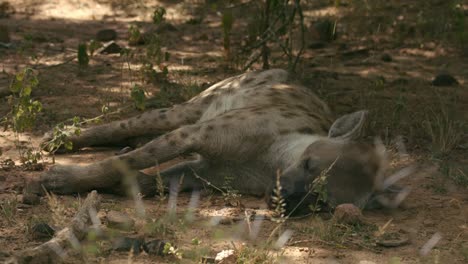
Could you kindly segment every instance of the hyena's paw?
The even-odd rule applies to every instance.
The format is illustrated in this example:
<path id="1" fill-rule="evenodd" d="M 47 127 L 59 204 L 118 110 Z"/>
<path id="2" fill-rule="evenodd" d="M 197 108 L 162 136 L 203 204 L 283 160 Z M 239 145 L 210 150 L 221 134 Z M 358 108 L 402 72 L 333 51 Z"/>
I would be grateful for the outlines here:
<path id="1" fill-rule="evenodd" d="M 55 193 L 63 194 L 67 194 L 79 192 L 84 190 L 81 190 L 79 181 L 78 181 L 80 174 L 84 173 L 82 167 L 78 166 L 63 166 L 57 165 L 52 167 L 41 175 L 38 184 L 46 190 Z"/>

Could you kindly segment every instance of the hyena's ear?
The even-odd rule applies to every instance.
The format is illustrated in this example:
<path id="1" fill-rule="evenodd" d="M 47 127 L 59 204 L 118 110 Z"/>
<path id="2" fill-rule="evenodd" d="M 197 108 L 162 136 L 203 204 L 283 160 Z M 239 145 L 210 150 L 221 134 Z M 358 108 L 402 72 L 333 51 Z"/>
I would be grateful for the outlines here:
<path id="1" fill-rule="evenodd" d="M 342 116 L 335 121 L 330 128 L 328 135 L 331 138 L 338 138 L 346 140 L 352 140 L 357 138 L 360 136 L 362 127 L 363 127 L 368 114 L 368 110 L 362 110 L 353 113 Z"/>

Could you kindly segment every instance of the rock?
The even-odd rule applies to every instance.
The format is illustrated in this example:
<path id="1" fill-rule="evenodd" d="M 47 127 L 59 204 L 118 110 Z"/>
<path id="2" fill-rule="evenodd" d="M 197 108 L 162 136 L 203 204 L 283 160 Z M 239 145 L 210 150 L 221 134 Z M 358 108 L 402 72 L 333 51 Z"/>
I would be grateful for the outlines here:
<path id="1" fill-rule="evenodd" d="M 109 41 L 111 42 L 106 43 L 100 48 L 97 51 L 98 53 L 103 54 L 118 54 L 121 52 L 122 48 L 114 41 Z"/>
<path id="2" fill-rule="evenodd" d="M 164 255 L 164 248 L 167 242 L 163 240 L 157 239 L 155 240 L 150 241 L 146 242 L 143 246 L 143 250 L 148 254 L 151 255 L 156 255 L 160 256 Z"/>
<path id="3" fill-rule="evenodd" d="M 380 246 L 387 247 L 397 247 L 405 245 L 409 243 L 409 239 L 406 235 L 396 232 L 392 233 L 387 233 L 385 234 L 381 237 L 376 240 L 376 244 Z"/>
<path id="4" fill-rule="evenodd" d="M 40 203 L 40 197 L 37 195 L 33 193 L 24 193 L 22 196 L 21 202 L 24 204 L 31 205 L 36 205 Z"/>
<path id="5" fill-rule="evenodd" d="M 362 214 L 360 209 L 353 204 L 339 204 L 335 209 L 333 218 L 339 223 L 348 224 L 357 224 L 362 222 Z"/>
<path id="6" fill-rule="evenodd" d="M 141 253 L 144 243 L 144 239 L 140 238 L 122 237 L 120 237 L 113 241 L 112 245 L 112 249 L 116 251 L 133 251 L 133 254 L 137 255 Z"/>
<path id="7" fill-rule="evenodd" d="M 109 211 L 106 216 L 107 221 L 109 227 L 124 230 L 130 230 L 134 227 L 135 223 L 135 221 L 127 214 L 122 212 L 114 211 Z"/>
<path id="8" fill-rule="evenodd" d="M 225 264 L 232 263 L 232 264 L 236 263 L 237 258 L 236 257 L 234 250 L 230 249 L 232 250 L 224 250 L 218 253 L 215 258 L 215 263 L 221 263 Z"/>
<path id="9" fill-rule="evenodd" d="M 387 53 L 384 53 L 383 55 L 382 53 L 381 60 L 385 62 L 390 62 L 394 59 Z"/>
<path id="10" fill-rule="evenodd" d="M 452 75 L 445 73 L 440 73 L 442 74 L 438 74 L 434 79 L 433 78 L 432 85 L 437 86 L 451 86 L 458 85 L 459 83 Z"/>
<path id="11" fill-rule="evenodd" d="M 3 25 L 0 25 L 0 42 L 5 43 L 9 43 L 11 41 L 10 36 L 9 30 L 7 26 Z"/>
<path id="12" fill-rule="evenodd" d="M 96 40 L 104 42 L 115 40 L 117 37 L 117 33 L 115 30 L 111 29 L 105 29 L 98 31 L 96 34 Z"/>
<path id="13" fill-rule="evenodd" d="M 34 225 L 31 230 L 32 236 L 35 239 L 40 240 L 45 239 L 49 239 L 53 237 L 55 233 L 55 231 L 51 226 L 46 223 L 42 222 L 41 222 Z"/>

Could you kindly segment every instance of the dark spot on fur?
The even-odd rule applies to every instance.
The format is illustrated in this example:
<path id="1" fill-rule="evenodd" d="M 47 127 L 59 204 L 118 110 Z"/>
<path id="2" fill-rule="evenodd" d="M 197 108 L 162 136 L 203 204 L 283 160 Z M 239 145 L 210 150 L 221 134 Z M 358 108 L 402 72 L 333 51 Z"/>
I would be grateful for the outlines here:
<path id="1" fill-rule="evenodd" d="M 229 126 L 230 128 L 230 123 L 225 123 L 221 124 L 221 127 L 224 129 L 228 128 Z"/>
<path id="2" fill-rule="evenodd" d="M 299 104 L 296 105 L 294 105 L 294 109 L 295 108 L 304 112 L 308 112 L 310 110 L 308 109 L 304 106 Z"/>
<path id="3" fill-rule="evenodd" d="M 210 131 L 214 130 L 214 126 L 212 125 L 207 125 L 206 128 L 206 130 Z"/>
<path id="4" fill-rule="evenodd" d="M 224 118 L 225 119 L 229 120 L 235 117 L 233 116 L 235 115 L 229 114 L 227 115 L 225 115 Z"/>
<path id="5" fill-rule="evenodd" d="M 177 116 L 178 119 L 183 119 L 184 117 L 185 116 L 181 113 L 178 113 Z"/>
<path id="6" fill-rule="evenodd" d="M 208 134 L 204 134 L 202 137 L 202 140 L 208 140 L 210 138 Z"/>
<path id="7" fill-rule="evenodd" d="M 242 115 L 236 117 L 240 120 L 246 120 L 247 117 Z"/>
<path id="8" fill-rule="evenodd" d="M 296 131 L 302 134 L 314 134 L 313 128 L 312 130 L 310 127 L 304 127 L 299 129 Z"/>
<path id="9" fill-rule="evenodd" d="M 160 113 L 159 115 L 159 119 L 164 120 L 167 118 L 167 115 L 163 113 Z"/>
<path id="10" fill-rule="evenodd" d="M 253 81 L 254 81 L 254 78 L 248 78 L 244 80 L 243 83 L 245 85 L 247 85 Z"/>
<path id="11" fill-rule="evenodd" d="M 141 118 L 143 116 L 141 114 L 136 117 L 137 120 Z"/>
<path id="12" fill-rule="evenodd" d="M 127 162 L 129 166 L 134 166 L 136 163 L 137 162 L 135 158 L 131 157 L 127 157 L 129 158 L 126 158 L 126 162 Z"/>
<path id="13" fill-rule="evenodd" d="M 166 127 L 170 127 L 171 126 L 171 122 L 169 121 L 165 121 L 165 123 L 164 123 Z"/>
<path id="14" fill-rule="evenodd" d="M 291 130 L 287 129 L 280 129 L 279 132 L 280 135 L 283 135 L 291 133 Z"/>
<path id="15" fill-rule="evenodd" d="M 128 123 L 129 126 L 132 126 L 133 124 L 133 120 L 129 120 Z"/>
<path id="16" fill-rule="evenodd" d="M 267 82 L 268 81 L 264 80 L 260 82 L 256 85 L 263 85 L 267 83 Z"/>
<path id="17" fill-rule="evenodd" d="M 298 115 L 297 113 L 291 112 L 281 112 L 281 116 L 283 116 L 285 118 L 290 118 L 297 117 Z"/>
<path id="18" fill-rule="evenodd" d="M 181 139 L 182 137 L 183 139 L 188 137 L 188 134 L 185 132 L 181 132 L 180 135 Z"/>
<path id="19" fill-rule="evenodd" d="M 176 141 L 174 140 L 170 140 L 169 143 L 170 146 L 175 146 L 176 145 Z"/>
<path id="20" fill-rule="evenodd" d="M 196 114 L 194 115 L 201 116 L 202 115 L 202 111 L 198 110 L 197 109 L 194 113 Z"/>
<path id="21" fill-rule="evenodd" d="M 296 92 L 292 92 L 288 94 L 294 99 L 298 99 L 296 100 L 302 99 L 300 98 L 304 96 Z"/>
<path id="22" fill-rule="evenodd" d="M 142 125 L 146 125 L 147 124 L 147 120 L 143 120 L 141 121 Z"/>
<path id="23" fill-rule="evenodd" d="M 154 147 L 149 149 L 149 153 L 153 154 L 153 155 L 157 153 L 157 149 L 158 148 Z"/>
<path id="24" fill-rule="evenodd" d="M 125 129 L 127 128 L 127 125 L 123 122 L 120 123 L 120 128 Z"/>

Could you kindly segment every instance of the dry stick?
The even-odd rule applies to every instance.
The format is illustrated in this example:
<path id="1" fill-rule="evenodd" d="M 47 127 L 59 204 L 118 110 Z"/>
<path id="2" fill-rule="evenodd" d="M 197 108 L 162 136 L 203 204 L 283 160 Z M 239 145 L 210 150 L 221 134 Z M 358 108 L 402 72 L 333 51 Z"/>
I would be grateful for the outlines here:
<path id="1" fill-rule="evenodd" d="M 84 239 L 89 229 L 89 225 L 92 224 L 91 217 L 89 212 L 93 210 L 98 211 L 100 204 L 100 198 L 95 190 L 89 194 L 70 224 L 70 225 L 60 231 L 50 240 L 34 248 L 25 249 L 17 253 L 12 258 L 9 263 L 55 263 L 60 260 L 61 257 L 65 257 L 70 245 L 75 248 L 79 246 L 79 241 Z"/>

